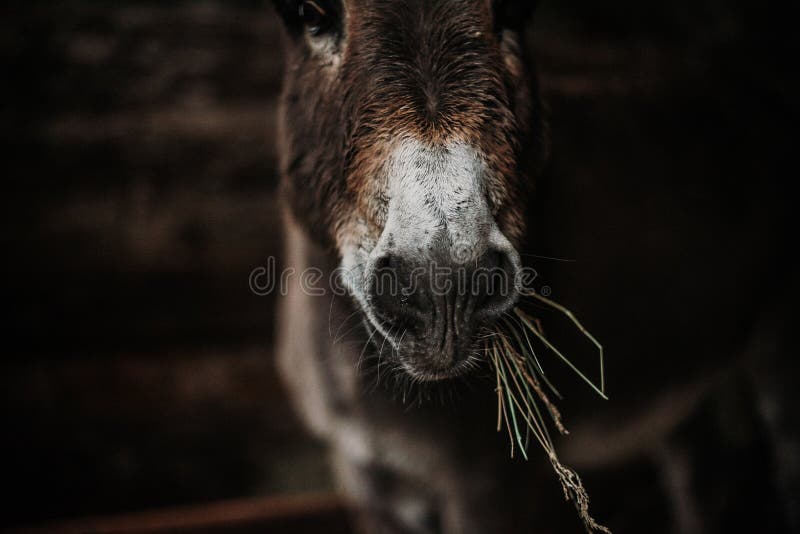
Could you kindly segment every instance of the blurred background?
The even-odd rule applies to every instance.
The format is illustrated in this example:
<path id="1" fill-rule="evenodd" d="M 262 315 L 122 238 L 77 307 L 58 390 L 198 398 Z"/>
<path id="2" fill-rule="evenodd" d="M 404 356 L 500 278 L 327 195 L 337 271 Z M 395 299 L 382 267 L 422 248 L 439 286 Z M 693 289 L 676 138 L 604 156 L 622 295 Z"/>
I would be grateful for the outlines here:
<path id="1" fill-rule="evenodd" d="M 0 19 L 0 63 L 2 67 L 0 131 L 4 155 L 2 299 L 6 312 L 2 324 L 0 471 L 7 493 L 2 506 L 1 527 L 249 497 L 323 493 L 333 488 L 322 448 L 305 434 L 291 411 L 272 365 L 274 299 L 249 292 L 248 273 L 280 253 L 274 122 L 282 68 L 280 25 L 268 2 L 252 0 L 198 1 L 65 0 L 58 2 L 4 2 Z M 554 160 L 547 173 L 592 172 L 579 164 L 583 153 L 612 162 L 628 156 L 619 144 L 604 145 L 604 125 L 628 123 L 628 134 L 651 143 L 652 158 L 667 157 L 669 138 L 699 125 L 723 134 L 744 123 L 751 130 L 787 131 L 798 109 L 792 84 L 795 67 L 783 49 L 793 20 L 768 5 L 731 6 L 721 1 L 650 3 L 627 0 L 609 2 L 543 2 L 532 43 L 553 128 Z M 687 164 L 709 165 L 699 148 L 679 154 Z M 654 122 L 625 123 L 630 102 Z M 688 120 L 687 101 L 693 110 L 709 110 Z M 672 132 L 658 128 L 670 116 Z"/>

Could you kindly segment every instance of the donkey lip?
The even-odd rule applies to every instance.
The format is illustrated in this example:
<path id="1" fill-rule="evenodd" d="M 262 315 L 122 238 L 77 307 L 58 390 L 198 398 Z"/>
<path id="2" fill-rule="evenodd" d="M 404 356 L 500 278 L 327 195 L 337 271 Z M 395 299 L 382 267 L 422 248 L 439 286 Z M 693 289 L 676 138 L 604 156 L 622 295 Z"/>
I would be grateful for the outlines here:
<path id="1" fill-rule="evenodd" d="M 475 349 L 472 343 L 466 343 L 466 339 L 458 339 L 443 351 L 433 339 L 423 339 L 421 343 L 416 344 L 410 352 L 400 351 L 400 359 L 403 367 L 409 375 L 417 379 L 430 382 L 454 378 L 467 374 L 474 366 L 476 360 Z"/>
<path id="2" fill-rule="evenodd" d="M 413 378 L 425 382 L 433 382 L 456 378 L 465 375 L 474 367 L 476 358 L 473 344 L 458 342 L 448 347 L 447 354 L 443 353 L 437 342 L 433 341 L 428 333 L 421 335 L 412 332 L 409 328 L 399 337 L 393 336 L 387 337 L 368 320 L 367 327 L 371 335 L 372 344 L 381 354 L 383 358 L 393 358 L 400 364 L 400 368 Z"/>
<path id="3" fill-rule="evenodd" d="M 470 359 L 464 359 L 446 367 L 432 366 L 428 364 L 422 364 L 415 362 L 403 361 L 403 367 L 406 372 L 414 378 L 421 381 L 428 382 L 433 382 L 456 378 L 467 373 L 472 366 Z"/>

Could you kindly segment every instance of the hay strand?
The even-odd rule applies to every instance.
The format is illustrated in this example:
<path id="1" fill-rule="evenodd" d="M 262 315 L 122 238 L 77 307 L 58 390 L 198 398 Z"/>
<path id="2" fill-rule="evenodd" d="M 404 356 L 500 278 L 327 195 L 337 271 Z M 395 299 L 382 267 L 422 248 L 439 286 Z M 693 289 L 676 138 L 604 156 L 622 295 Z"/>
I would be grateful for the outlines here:
<path id="1" fill-rule="evenodd" d="M 497 427 L 499 433 L 504 425 L 509 438 L 512 458 L 517 450 L 527 461 L 529 436 L 533 435 L 547 455 L 564 493 L 566 499 L 572 501 L 587 531 L 610 533 L 608 529 L 596 522 L 589 512 L 589 497 L 578 474 L 559 461 L 540 403 L 549 416 L 552 425 L 563 435 L 568 434 L 560 412 L 542 387 L 543 382 L 559 399 L 560 394 L 547 378 L 534 348 L 533 338 L 538 341 L 561 360 L 599 395 L 606 400 L 603 355 L 602 345 L 590 334 L 570 311 L 556 302 L 531 292 L 525 292 L 525 296 L 531 296 L 564 314 L 578 329 L 587 338 L 598 348 L 600 361 L 600 384 L 596 384 L 579 369 L 546 337 L 538 319 L 531 317 L 518 307 L 514 309 L 514 313 L 495 325 L 494 332 L 486 338 L 484 349 L 496 372 L 496 391 L 498 400 Z M 524 423 L 524 440 L 521 427 Z"/>

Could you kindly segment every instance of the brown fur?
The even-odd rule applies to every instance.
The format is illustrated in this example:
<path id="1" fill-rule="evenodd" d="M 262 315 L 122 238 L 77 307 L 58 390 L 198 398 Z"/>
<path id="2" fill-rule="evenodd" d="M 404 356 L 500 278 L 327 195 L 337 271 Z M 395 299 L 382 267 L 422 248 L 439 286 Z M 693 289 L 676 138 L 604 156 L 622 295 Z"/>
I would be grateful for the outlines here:
<path id="1" fill-rule="evenodd" d="M 302 32 L 291 34 L 283 99 L 282 130 L 281 164 L 284 190 L 297 219 L 329 245 L 340 245 L 346 239 L 378 238 L 385 218 L 385 185 L 376 180 L 378 168 L 387 158 L 391 139 L 411 135 L 435 144 L 456 136 L 477 146 L 492 174 L 485 191 L 501 229 L 514 242 L 520 242 L 524 228 L 522 208 L 530 182 L 529 168 L 523 164 L 522 147 L 541 153 L 543 148 L 538 100 L 518 44 L 520 36 L 507 30 L 498 35 L 491 6 L 482 1 L 394 2 L 360 0 L 344 3 L 341 36 L 335 37 L 342 64 L 336 69 L 308 47 Z M 361 227 L 367 236 L 353 236 Z"/>

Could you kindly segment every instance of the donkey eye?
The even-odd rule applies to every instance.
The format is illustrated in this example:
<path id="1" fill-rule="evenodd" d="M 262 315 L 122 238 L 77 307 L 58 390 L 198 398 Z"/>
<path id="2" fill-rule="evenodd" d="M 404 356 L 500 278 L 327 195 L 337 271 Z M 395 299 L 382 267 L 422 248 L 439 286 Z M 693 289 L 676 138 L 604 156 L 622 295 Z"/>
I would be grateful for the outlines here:
<path id="1" fill-rule="evenodd" d="M 299 15 L 308 32 L 312 35 L 317 35 L 326 29 L 328 25 L 328 14 L 324 8 L 318 3 L 312 0 L 302 1 L 299 7 Z"/>

